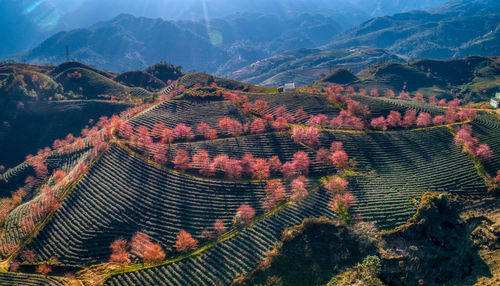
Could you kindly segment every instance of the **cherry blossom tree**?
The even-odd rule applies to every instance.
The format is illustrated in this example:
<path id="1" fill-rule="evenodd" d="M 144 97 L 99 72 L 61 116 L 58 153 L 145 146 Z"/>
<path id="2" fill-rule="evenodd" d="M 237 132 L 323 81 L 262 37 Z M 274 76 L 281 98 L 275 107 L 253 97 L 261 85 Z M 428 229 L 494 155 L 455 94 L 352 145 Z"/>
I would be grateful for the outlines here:
<path id="1" fill-rule="evenodd" d="M 387 123 L 386 119 L 382 116 L 375 118 L 371 120 L 371 123 L 370 123 L 373 128 L 381 130 L 387 130 Z"/>
<path id="2" fill-rule="evenodd" d="M 266 122 L 262 119 L 256 118 L 250 125 L 250 133 L 255 134 L 264 133 L 266 130 Z"/>
<path id="3" fill-rule="evenodd" d="M 134 234 L 134 235 L 129 243 L 129 245 L 131 253 L 138 257 L 143 257 L 144 249 L 146 246 L 152 243 L 151 238 L 145 233 L 141 231 Z"/>
<path id="4" fill-rule="evenodd" d="M 187 251 L 196 249 L 198 246 L 198 241 L 191 236 L 191 234 L 183 230 L 180 230 L 176 237 L 175 247 L 178 252 L 187 252 Z"/>
<path id="5" fill-rule="evenodd" d="M 330 154 L 329 150 L 325 148 L 320 148 L 316 153 L 316 162 L 320 164 L 327 165 L 331 164 L 331 161 Z"/>
<path id="6" fill-rule="evenodd" d="M 36 272 L 46 276 L 47 275 L 52 271 L 52 269 L 48 264 L 44 263 L 40 265 L 36 268 Z"/>
<path id="7" fill-rule="evenodd" d="M 301 108 L 298 108 L 294 116 L 297 121 L 301 121 L 305 120 L 309 117 L 307 113 Z"/>
<path id="8" fill-rule="evenodd" d="M 64 180 L 67 174 L 63 171 L 61 170 L 57 170 L 52 173 L 52 176 L 55 184 L 58 185 Z"/>
<path id="9" fill-rule="evenodd" d="M 471 135 L 472 131 L 472 126 L 467 124 L 466 124 L 461 127 L 461 128 L 456 134 L 454 137 L 455 144 L 458 146 L 463 146 L 464 148 L 464 152 L 469 151 L 473 151 L 475 147 L 478 143 L 478 139 L 474 137 Z"/>
<path id="10" fill-rule="evenodd" d="M 257 113 L 262 115 L 265 110 L 268 109 L 268 103 L 266 101 L 262 100 L 258 100 L 254 102 L 254 108 Z"/>
<path id="11" fill-rule="evenodd" d="M 180 123 L 173 129 L 173 134 L 175 139 L 182 139 L 191 140 L 194 138 L 194 134 L 192 132 L 192 128 L 185 125 L 186 124 Z"/>
<path id="12" fill-rule="evenodd" d="M 275 155 L 268 160 L 269 164 L 270 171 L 275 173 L 280 171 L 282 164 L 278 156 Z"/>
<path id="13" fill-rule="evenodd" d="M 338 141 L 334 141 L 333 143 L 332 141 L 330 148 L 330 152 L 342 151 L 344 150 L 343 147 L 343 143 Z"/>
<path id="14" fill-rule="evenodd" d="M 408 109 L 405 113 L 402 124 L 403 127 L 408 128 L 414 126 L 416 123 L 417 113 L 415 110 Z"/>
<path id="15" fill-rule="evenodd" d="M 421 102 L 424 102 L 424 98 L 422 94 L 417 92 L 414 96 L 414 99 Z"/>
<path id="16" fill-rule="evenodd" d="M 346 152 L 342 150 L 339 150 L 332 153 L 331 158 L 332 161 L 337 170 L 340 170 L 348 167 L 349 165 L 349 158 Z"/>
<path id="17" fill-rule="evenodd" d="M 200 122 L 202 123 L 198 124 L 198 127 L 196 127 L 196 133 L 197 131 L 199 135 L 200 134 L 204 136 L 207 132 L 207 131 L 211 129 L 209 125 L 204 122 Z"/>
<path id="18" fill-rule="evenodd" d="M 356 200 L 352 193 L 345 191 L 347 192 L 345 192 L 341 194 L 336 194 L 332 200 L 329 204 L 333 211 L 337 213 L 341 214 L 347 210 L 354 205 L 354 204 Z"/>
<path id="19" fill-rule="evenodd" d="M 378 97 L 379 95 L 378 91 L 374 89 L 373 88 L 370 92 L 370 96 L 374 97 Z"/>
<path id="20" fill-rule="evenodd" d="M 454 109 L 449 108 L 446 112 L 445 115 L 446 123 L 450 124 L 455 122 L 458 121 L 459 117 L 459 116 L 456 110 Z"/>
<path id="21" fill-rule="evenodd" d="M 130 140 L 134 133 L 133 127 L 127 122 L 126 122 L 121 125 L 119 132 L 119 136 L 127 140 Z M 82 131 L 82 135 L 85 136 L 85 133 L 84 135 Z"/>
<path id="22" fill-rule="evenodd" d="M 270 166 L 267 160 L 259 158 L 254 160 L 251 165 L 252 174 L 252 178 L 261 180 L 264 179 L 268 179 L 270 176 Z"/>
<path id="23" fill-rule="evenodd" d="M 215 173 L 215 167 L 212 163 L 209 155 L 207 151 L 205 150 L 199 150 L 194 156 L 193 154 L 192 163 L 193 167 L 199 169 L 199 173 L 206 176 L 213 176 Z"/>
<path id="24" fill-rule="evenodd" d="M 24 262 L 33 263 L 35 260 L 36 256 L 33 250 L 25 250 L 21 252 L 20 257 Z"/>
<path id="25" fill-rule="evenodd" d="M 493 157 L 493 152 L 488 145 L 484 144 L 480 144 L 474 151 L 474 154 L 477 159 L 481 162 L 483 162 L 491 160 Z"/>
<path id="26" fill-rule="evenodd" d="M 278 117 L 277 119 L 272 122 L 271 123 L 271 128 L 276 131 L 283 131 L 287 129 L 287 120 L 283 117 Z"/>
<path id="27" fill-rule="evenodd" d="M 254 154 L 248 153 L 243 155 L 240 161 L 240 164 L 242 168 L 244 174 L 250 176 L 253 174 L 252 169 L 252 165 L 255 161 L 256 160 L 253 155 Z"/>
<path id="28" fill-rule="evenodd" d="M 240 160 L 236 159 L 227 159 L 224 165 L 223 166 L 223 170 L 227 179 L 236 180 L 241 179 L 243 171 L 243 167 L 241 165 Z"/>
<path id="29" fill-rule="evenodd" d="M 444 115 L 438 115 L 433 118 L 433 124 L 437 126 L 439 125 L 443 125 L 446 121 Z"/>
<path id="30" fill-rule="evenodd" d="M 237 209 L 235 219 L 235 224 L 242 225 L 247 225 L 255 215 L 255 210 L 250 206 L 246 204 L 243 204 Z"/>
<path id="31" fill-rule="evenodd" d="M 175 166 L 173 167 L 176 169 L 180 169 L 178 170 L 184 171 L 190 168 L 191 168 L 189 153 L 185 150 L 181 149 L 177 149 L 176 151 L 176 155 L 173 162 Z"/>
<path id="32" fill-rule="evenodd" d="M 277 203 L 284 200 L 286 196 L 286 192 L 285 188 L 281 182 L 277 181 L 268 181 L 266 185 L 265 191 L 266 195 L 265 199 L 263 203 L 263 209 L 268 210 L 269 210 L 275 207 Z"/>
<path id="33" fill-rule="evenodd" d="M 319 146 L 320 145 L 319 138 L 319 131 L 317 128 L 313 127 L 305 128 L 299 126 L 295 126 L 292 128 L 291 137 L 295 143 L 302 144 L 304 144 L 310 147 L 315 148 Z"/>
<path id="34" fill-rule="evenodd" d="M 145 126 L 141 126 L 136 129 L 136 140 L 137 148 L 144 153 L 153 142 L 152 138 L 149 135 L 149 131 L 147 127 Z"/>
<path id="35" fill-rule="evenodd" d="M 47 165 L 42 157 L 35 157 L 35 158 L 32 163 L 33 169 L 34 167 L 35 174 L 38 179 L 46 177 L 48 174 L 48 169 Z"/>
<path id="36" fill-rule="evenodd" d="M 330 126 L 333 128 L 338 129 L 348 129 L 361 130 L 365 127 L 365 123 L 361 120 L 361 118 L 354 116 L 350 114 L 346 111 L 342 110 L 337 117 L 332 118 L 330 122 Z"/>
<path id="37" fill-rule="evenodd" d="M 218 235 L 221 235 L 227 231 L 227 227 L 225 226 L 223 221 L 221 220 L 216 220 L 213 225 L 214 229 Z"/>
<path id="38" fill-rule="evenodd" d="M 151 153 L 155 162 L 161 165 L 163 165 L 167 164 L 168 160 L 167 159 L 167 153 L 168 149 L 167 146 L 161 143 L 156 143 L 151 146 L 150 154 Z"/>
<path id="39" fill-rule="evenodd" d="M 293 155 L 293 159 L 292 161 L 295 165 L 295 169 L 297 173 L 304 175 L 306 175 L 309 173 L 309 169 L 311 162 L 310 158 L 309 158 L 308 154 L 303 151 L 298 151 Z"/>
<path id="40" fill-rule="evenodd" d="M 284 179 L 289 179 L 295 177 L 298 173 L 296 169 L 296 165 L 295 162 L 291 161 L 287 162 L 285 162 L 281 167 L 281 169 L 280 169 L 283 175 Z"/>
<path id="41" fill-rule="evenodd" d="M 386 90 L 384 94 L 385 94 L 386 97 L 390 98 L 394 98 L 395 96 L 395 94 L 393 90 L 389 89 L 387 90 Z"/>
<path id="42" fill-rule="evenodd" d="M 332 177 L 325 186 L 325 187 L 329 193 L 333 194 L 338 193 L 342 193 L 346 191 L 347 190 L 348 182 L 348 181 L 341 177 L 335 176 L 336 177 Z"/>
<path id="43" fill-rule="evenodd" d="M 369 115 L 371 113 L 370 112 L 369 108 L 365 105 L 364 105 L 357 101 L 350 99 L 349 99 L 345 102 L 347 102 L 347 111 L 351 116 L 360 117 L 364 117 Z"/>
<path id="44" fill-rule="evenodd" d="M 497 182 L 495 183 L 500 184 L 500 170 L 497 170 L 497 175 L 494 180 L 494 182 Z"/>
<path id="45" fill-rule="evenodd" d="M 166 256 L 160 244 L 156 243 L 148 243 L 144 248 L 143 257 L 143 261 L 146 263 L 157 263 L 162 262 L 165 258 Z"/>
<path id="46" fill-rule="evenodd" d="M 404 91 L 401 91 L 399 95 L 399 98 L 402 99 L 409 99 L 411 98 L 409 93 Z"/>
<path id="47" fill-rule="evenodd" d="M 111 243 L 110 247 L 112 251 L 109 261 L 113 263 L 124 264 L 126 264 L 130 262 L 130 255 L 126 249 L 127 245 L 127 241 L 123 239 L 117 239 Z"/>
<path id="48" fill-rule="evenodd" d="M 428 127 L 431 123 L 432 118 L 430 114 L 425 112 L 421 112 L 418 116 L 416 122 L 418 127 L 422 128 L 423 127 Z"/>
<path id="49" fill-rule="evenodd" d="M 319 115 L 311 115 L 309 119 L 306 123 L 306 125 L 313 127 L 318 127 L 325 126 L 328 122 L 328 118 L 326 115 L 322 114 L 317 114 Z"/>
<path id="50" fill-rule="evenodd" d="M 462 121 L 469 120 L 473 120 L 477 115 L 476 111 L 472 109 L 461 109 L 458 113 L 459 120 Z"/>
<path id="51" fill-rule="evenodd" d="M 235 137 L 240 136 L 243 132 L 243 128 L 242 124 L 238 121 L 227 117 L 223 117 L 218 123 L 218 127 L 226 133 L 230 135 Z"/>
<path id="52" fill-rule="evenodd" d="M 303 176 L 300 176 L 292 181 L 290 186 L 291 188 L 291 194 L 290 199 L 296 201 L 304 197 L 308 194 L 306 187 L 305 188 L 307 179 Z"/>
<path id="53" fill-rule="evenodd" d="M 402 125 L 402 116 L 399 112 L 395 111 L 390 111 L 390 113 L 387 117 L 387 124 L 391 127 L 398 127 Z"/>
<path id="54" fill-rule="evenodd" d="M 175 139 L 174 132 L 173 130 L 169 128 L 165 128 L 162 132 L 161 139 L 161 143 L 165 144 L 169 144 L 173 142 Z"/>
<path id="55" fill-rule="evenodd" d="M 253 104 L 249 102 L 245 102 L 247 103 L 242 104 L 242 110 L 241 108 L 242 113 L 246 115 L 250 115 L 253 107 Z"/>
<path id="56" fill-rule="evenodd" d="M 460 100 L 457 98 L 454 99 L 448 102 L 448 107 L 454 109 L 458 108 L 460 105 Z"/>
<path id="57" fill-rule="evenodd" d="M 439 102 L 436 96 L 432 96 L 430 97 L 429 98 L 429 103 L 434 105 L 438 105 Z"/>
<path id="58" fill-rule="evenodd" d="M 167 128 L 166 127 L 163 123 L 158 123 L 154 124 L 153 128 L 151 131 L 151 135 L 154 139 L 159 140 L 162 138 L 163 131 Z"/>

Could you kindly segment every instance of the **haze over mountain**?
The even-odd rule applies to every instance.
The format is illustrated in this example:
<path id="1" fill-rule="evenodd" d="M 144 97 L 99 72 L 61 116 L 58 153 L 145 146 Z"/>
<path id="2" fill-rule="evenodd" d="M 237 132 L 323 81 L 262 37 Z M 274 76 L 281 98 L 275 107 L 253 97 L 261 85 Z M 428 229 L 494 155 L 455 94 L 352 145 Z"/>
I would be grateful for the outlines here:
<path id="1" fill-rule="evenodd" d="M 402 55 L 411 58 L 437 58 L 441 59 L 475 54 L 492 55 L 498 55 L 500 51 L 500 2 L 493 0 L 455 0 L 436 8 L 425 11 L 414 11 L 387 16 L 374 18 L 344 33 L 337 39 L 324 47 L 331 49 L 340 49 L 355 46 L 369 46 L 387 49 L 391 53 Z"/>
<path id="2" fill-rule="evenodd" d="M 327 74 L 337 68 L 346 68 L 356 73 L 368 66 L 382 61 L 403 62 L 404 60 L 398 56 L 392 55 L 381 49 L 365 47 L 337 50 L 303 49 L 289 51 L 261 60 L 227 75 L 230 78 L 249 83 L 268 86 L 275 86 L 287 82 L 294 82 L 299 85 L 307 84 Z"/>
<path id="3" fill-rule="evenodd" d="M 424 11 L 414 11 L 388 16 L 374 18 L 337 36 L 339 38 L 320 49 L 289 51 L 260 60 L 226 75 L 231 78 L 255 84 L 274 85 L 288 81 L 294 81 L 300 84 L 310 83 L 314 80 L 319 79 L 319 75 L 333 68 L 350 68 L 355 73 L 369 65 L 381 61 L 396 61 L 424 58 L 444 59 L 454 57 L 463 57 L 469 55 L 498 55 L 500 51 L 500 16 L 499 3 L 491 0 L 480 0 L 468 1 L 458 0 Z"/>
<path id="4" fill-rule="evenodd" d="M 412 1 L 408 0 L 400 1 L 382 0 L 362 1 L 356 0 L 342 1 L 338 0 L 334 1 L 318 0 L 309 1 L 303 0 L 247 0 L 239 1 L 217 0 L 181 0 L 165 1 L 158 0 L 146 1 L 124 0 L 74 0 L 70 1 L 60 0 L 2 0 L 0 4 L 0 36 L 4 42 L 0 46 L 0 59 L 33 48 L 43 40 L 60 31 L 66 31 L 78 28 L 86 28 L 100 21 L 107 21 L 122 13 L 126 13 L 139 17 L 160 18 L 168 20 L 192 20 L 197 21 L 225 17 L 239 13 L 261 13 L 269 15 L 277 15 L 281 17 L 294 17 L 304 13 L 320 14 L 331 17 L 347 26 L 352 26 L 368 19 L 372 16 L 387 15 L 416 8 L 423 9 L 444 2 L 443 0 L 435 1 Z"/>
<path id="5" fill-rule="evenodd" d="M 78 29 L 67 32 L 61 32 L 48 39 L 22 57 L 30 62 L 40 64 L 61 62 L 66 60 L 65 47 L 69 46 L 70 58 L 113 71 L 120 71 L 145 68 L 153 63 L 163 60 L 183 66 L 185 70 L 195 69 L 201 71 L 225 73 L 233 71 L 252 62 L 286 50 L 300 48 L 312 48 L 327 43 L 348 26 L 334 17 L 328 17 L 320 15 L 302 14 L 296 17 L 282 17 L 264 14 L 240 14 L 222 19 L 206 21 L 167 21 L 160 19 L 153 19 L 123 14 L 108 21 L 102 22 L 85 29 Z"/>

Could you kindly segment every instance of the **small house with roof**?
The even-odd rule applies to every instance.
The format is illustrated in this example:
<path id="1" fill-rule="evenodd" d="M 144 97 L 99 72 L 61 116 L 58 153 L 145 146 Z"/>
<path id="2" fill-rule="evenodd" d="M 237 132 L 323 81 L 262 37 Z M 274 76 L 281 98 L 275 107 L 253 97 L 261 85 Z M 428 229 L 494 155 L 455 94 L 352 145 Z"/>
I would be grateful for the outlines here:
<path id="1" fill-rule="evenodd" d="M 278 92 L 280 93 L 284 92 L 288 92 L 295 91 L 296 90 L 295 83 L 287 83 L 283 85 L 280 85 L 278 88 Z"/>
<path id="2" fill-rule="evenodd" d="M 495 97 L 491 98 L 490 103 L 492 107 L 497 108 L 500 106 L 500 92 L 497 92 Z"/>

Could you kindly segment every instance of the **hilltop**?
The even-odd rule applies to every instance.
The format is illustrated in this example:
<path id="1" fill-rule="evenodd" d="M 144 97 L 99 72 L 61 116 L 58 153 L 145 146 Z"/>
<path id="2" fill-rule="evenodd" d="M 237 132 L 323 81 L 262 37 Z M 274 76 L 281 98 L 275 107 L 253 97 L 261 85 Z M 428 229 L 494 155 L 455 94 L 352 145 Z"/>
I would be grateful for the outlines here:
<path id="1" fill-rule="evenodd" d="M 227 285 L 246 282 L 308 284 L 369 279 L 393 285 L 459 283 L 466 281 L 494 281 L 499 273 L 494 261 L 499 234 L 497 222 L 500 158 L 500 119 L 493 109 L 473 108 L 464 100 L 447 101 L 443 95 L 437 103 L 427 95 L 394 98 L 332 84 L 279 95 L 272 90 L 200 73 L 189 73 L 176 79 L 169 94 L 159 92 L 118 115 L 99 118 L 98 122 L 84 131 L 81 138 L 63 137 L 53 149 L 45 150 L 3 173 L 0 182 L 2 231 L 0 235 L 0 253 L 2 257 L 0 280 L 42 284 L 84 283 L 94 285 Z M 304 263 L 304 281 L 294 279 L 295 260 Z"/>
<path id="2" fill-rule="evenodd" d="M 338 17 L 303 13 L 293 16 L 285 16 L 279 17 L 273 14 L 255 13 L 242 13 L 219 19 L 192 21 L 175 21 L 133 16 L 129 14 L 122 14 L 110 20 L 100 22 L 87 28 L 60 32 L 47 39 L 33 49 L 15 58 L 38 64 L 52 64 L 66 61 L 65 46 L 69 46 L 70 58 L 105 69 L 119 72 L 129 70 L 143 69 L 159 61 L 167 61 L 184 67 L 186 71 L 194 70 L 215 73 L 222 75 L 235 70 L 259 59 L 270 56 L 278 52 L 301 47 L 313 48 L 320 44 L 325 44 L 332 40 L 334 36 L 350 25 L 347 21 L 340 22 Z"/>
<path id="3" fill-rule="evenodd" d="M 497 92 L 500 84 L 500 65 L 497 57 L 488 57 L 473 56 L 460 59 L 436 60 L 424 59 L 403 64 L 391 62 L 374 64 L 356 74 L 356 76 L 346 83 L 343 78 L 336 76 L 337 71 L 319 81 L 318 84 L 325 83 L 337 83 L 370 90 L 376 90 L 382 93 L 389 89 L 397 93 L 403 91 L 414 93 L 420 92 L 427 97 L 436 96 L 450 100 L 457 96 L 463 100 L 476 102 L 487 101 Z"/>
<path id="4" fill-rule="evenodd" d="M 69 62 L 56 66 L 40 66 L 20 64 L 0 64 L 0 105 L 3 111 L 0 116 L 0 149 L 1 165 L 12 167 L 22 162 L 26 155 L 36 153 L 40 149 L 46 146 L 51 146 L 54 140 L 64 137 L 69 133 L 78 137 L 80 132 L 85 126 L 94 124 L 102 116 L 110 116 L 121 112 L 138 102 L 146 102 L 153 99 L 154 95 L 162 90 L 172 81 L 177 79 L 183 74 L 180 67 L 175 67 L 168 64 L 159 64 L 152 66 L 144 71 L 129 72 L 121 74 L 98 70 L 78 62 Z"/>
<path id="5" fill-rule="evenodd" d="M 316 80 L 329 73 L 331 69 L 341 68 L 348 69 L 355 73 L 359 72 L 368 66 L 381 62 L 403 62 L 403 59 L 389 54 L 383 50 L 364 47 L 355 48 L 339 50 L 300 49 L 286 52 L 261 60 L 227 75 L 230 78 L 248 83 L 269 86 L 276 86 L 288 82 L 294 82 L 299 85 L 303 85 L 311 83 Z"/>

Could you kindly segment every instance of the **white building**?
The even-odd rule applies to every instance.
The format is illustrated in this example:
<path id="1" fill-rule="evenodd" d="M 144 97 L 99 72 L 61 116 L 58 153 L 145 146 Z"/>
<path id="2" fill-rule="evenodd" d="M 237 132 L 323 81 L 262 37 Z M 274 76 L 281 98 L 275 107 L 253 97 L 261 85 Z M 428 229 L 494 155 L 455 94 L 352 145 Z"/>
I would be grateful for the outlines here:
<path id="1" fill-rule="evenodd" d="M 286 83 L 284 86 L 284 90 L 285 92 L 294 91 L 296 90 L 295 83 Z"/>
<path id="2" fill-rule="evenodd" d="M 491 106 L 495 107 L 493 108 L 497 108 L 499 107 L 500 99 L 499 99 L 495 97 L 496 98 L 491 98 L 490 102 Z M 498 97 L 498 92 L 497 95 Z"/>

